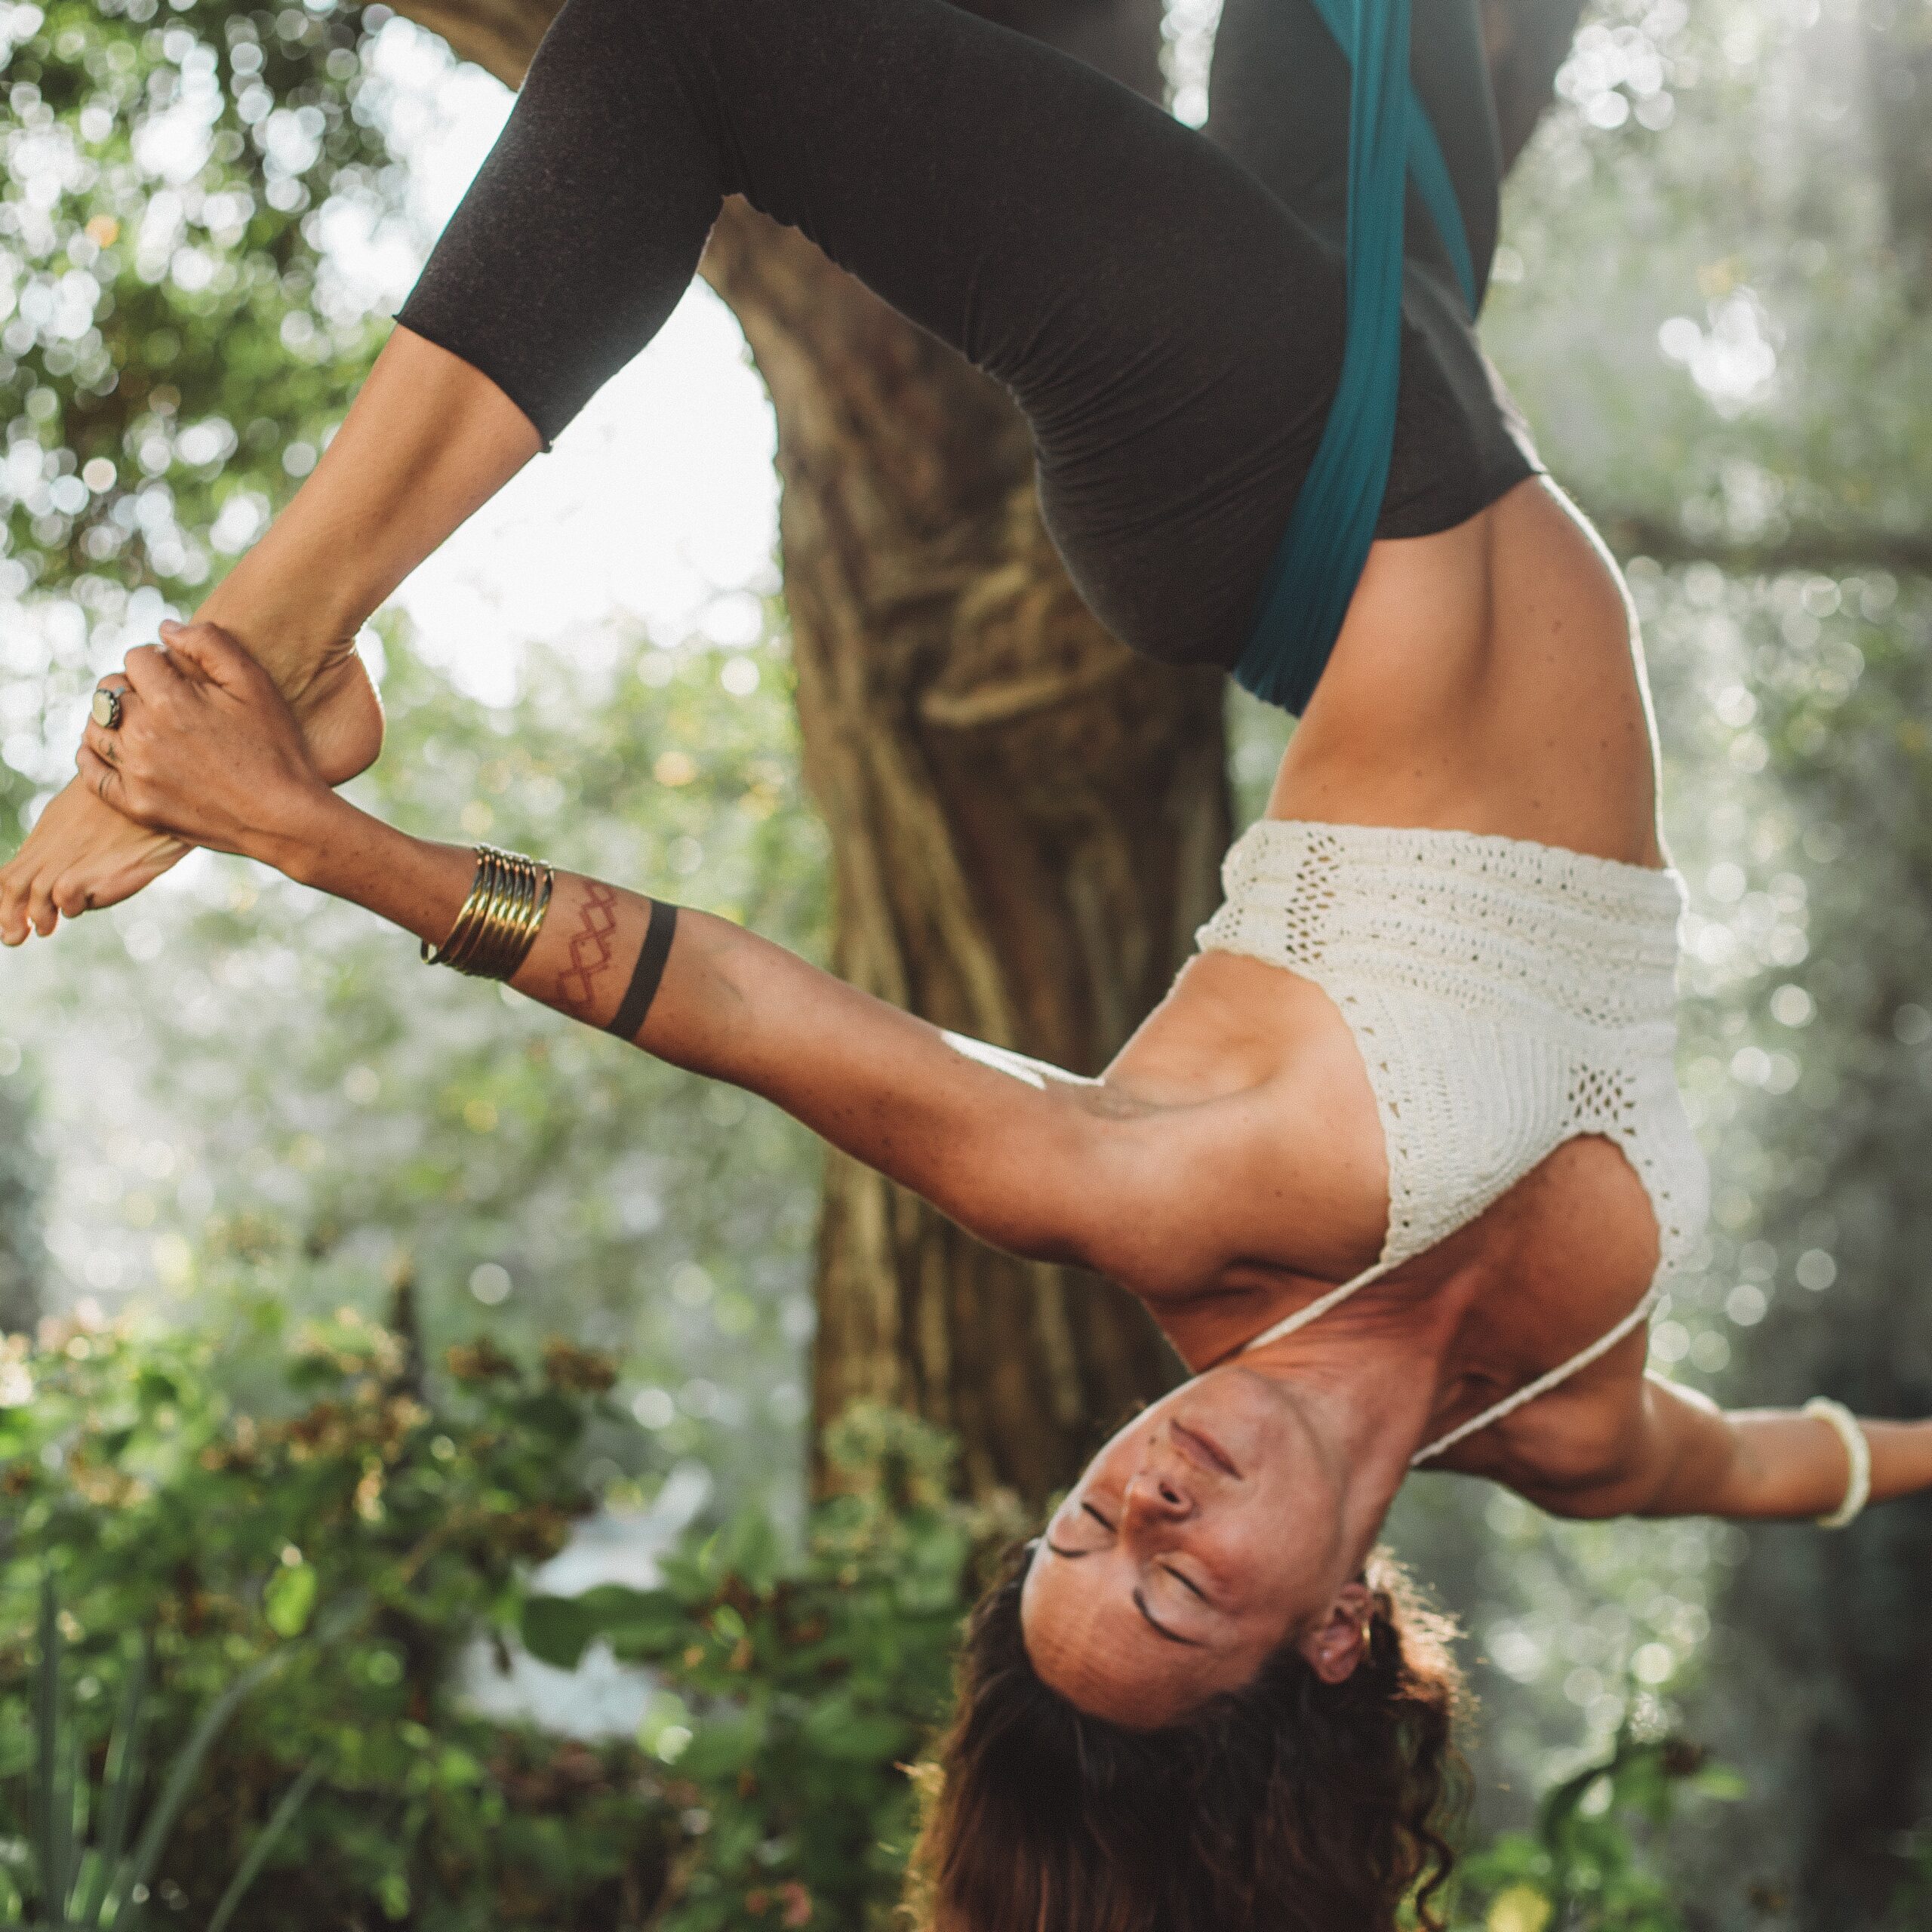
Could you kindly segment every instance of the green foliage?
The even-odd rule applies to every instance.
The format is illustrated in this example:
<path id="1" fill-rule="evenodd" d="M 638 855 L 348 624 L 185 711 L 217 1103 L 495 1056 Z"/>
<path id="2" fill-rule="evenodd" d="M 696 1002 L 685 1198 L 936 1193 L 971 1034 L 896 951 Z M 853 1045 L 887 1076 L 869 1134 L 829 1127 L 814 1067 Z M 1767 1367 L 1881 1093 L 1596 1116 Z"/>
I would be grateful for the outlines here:
<path id="1" fill-rule="evenodd" d="M 7 669 L 38 674 L 35 645 L 51 660 L 37 705 L 0 714 L 0 826 L 69 774 L 71 698 L 165 613 L 162 599 L 194 597 L 259 532 L 316 456 L 380 340 L 380 322 L 329 266 L 325 238 L 389 220 L 399 189 L 358 54 L 367 16 L 333 5 L 270 8 L 235 0 L 0 0 L 0 608 L 24 598 L 38 622 L 10 616 Z"/>
<path id="2" fill-rule="evenodd" d="M 269 1879 L 248 1909 L 251 1932 L 291 1932 L 384 1917 L 429 1928 L 638 1924 L 662 1885 L 669 1831 L 649 1761 L 627 1746 L 592 1751 L 488 1725 L 461 1706 L 454 1667 L 465 1650 L 515 1616 L 525 1572 L 556 1550 L 592 1501 L 574 1466 L 587 1427 L 608 1407 L 608 1363 L 559 1342 L 534 1366 L 484 1342 L 453 1351 L 444 1374 L 426 1372 L 404 1321 L 392 1331 L 349 1314 L 288 1337 L 272 1304 L 224 1331 L 143 1338 L 123 1327 L 51 1326 L 38 1349 L 5 1344 L 14 1401 L 0 1411 L 0 1490 L 8 1504 L 0 1558 L 0 1837 L 27 1837 L 39 1765 L 122 1789 L 131 1710 L 152 1738 L 180 1739 L 215 1711 L 224 1718 L 155 1801 L 171 1811 L 154 1894 L 173 1912 L 209 1914 L 252 1852 Z M 72 1690 L 60 1750 L 48 1758 L 45 1646 L 31 1646 L 45 1577 L 57 1586 Z M 279 1401 L 242 1410 L 223 1392 L 235 1381 L 279 1383 Z M 112 1835 L 112 1806 L 93 1807 L 94 1870 Z M 313 1790 L 297 1816 L 286 1810 L 288 1792 L 314 1767 Z M 235 1697 L 272 1669 L 272 1696 Z M 276 1872 L 300 1868 L 300 1887 L 272 1883 Z M 280 1817 L 281 1840 L 263 1847 L 257 1835 Z"/>
<path id="3" fill-rule="evenodd" d="M 0 1488 L 10 1505 L 0 1556 L 0 1923 L 31 1922 L 39 1874 L 67 1872 L 73 1925 L 131 1932 L 138 1877 L 153 1902 L 145 1923 L 207 1924 L 248 1887 L 250 1932 L 302 1932 L 392 1922 L 444 1932 L 527 1925 L 606 1932 L 770 1932 L 783 1927 L 881 1932 L 896 1921 L 915 1822 L 918 1761 L 946 1712 L 958 1629 L 989 1558 L 1018 1528 L 1014 1515 L 953 1500 L 952 1445 L 916 1420 L 876 1406 L 855 1408 L 826 1438 L 828 1488 L 796 1550 L 768 1510 L 688 1532 L 648 1590 L 605 1585 L 571 1598 L 528 1592 L 524 1580 L 589 1503 L 571 1465 L 613 1380 L 604 1359 L 556 1343 L 533 1365 L 480 1340 L 429 1375 L 414 1349 L 405 1294 L 392 1329 L 348 1315 L 294 1335 L 265 1306 L 227 1330 L 156 1337 L 78 1324 L 48 1327 L 38 1348 L 6 1345 L 33 1398 L 0 1409 Z M 1570 1777 L 1544 1801 L 1534 1832 L 1511 1834 L 1469 1857 L 1458 1884 L 1470 1932 L 1684 1932 L 1656 1862 L 1683 1798 L 1732 1796 L 1737 1786 L 1688 1746 L 1625 1726 L 1610 1757 Z M 486 1723 L 461 1704 L 451 1672 L 460 1647 L 515 1629 L 539 1660 L 569 1669 L 596 1642 L 651 1672 L 654 1690 L 638 1744 L 592 1748 Z M 223 1390 L 276 1366 L 281 1401 L 242 1409 Z M 184 1740 L 168 1767 L 151 1766 L 145 1740 Z"/>
<path id="4" fill-rule="evenodd" d="M 233 506 L 266 475 L 300 476 L 375 345 L 371 318 L 331 308 L 312 212 L 386 204 L 388 154 L 358 104 L 358 21 L 331 5 L 278 11 L 220 0 L 161 8 L 152 0 L 54 0 L 0 10 L 0 35 L 13 118 L 4 141 L 9 186 L 0 207 L 0 285 L 11 320 L 0 337 L 0 410 L 8 425 L 7 528 L 26 580 L 72 589 L 94 575 L 188 590 L 206 580 L 213 565 L 206 544 L 232 554 L 256 532 L 267 501 L 244 518 Z"/>
<path id="5" fill-rule="evenodd" d="M 249 1668 L 205 1711 L 161 1780 L 149 1812 L 137 1827 L 137 1801 L 149 1777 L 146 1750 L 150 1656 L 145 1644 L 127 1672 L 97 1789 L 85 1776 L 64 1696 L 60 1620 L 51 1576 L 43 1579 L 33 1693 L 34 1759 L 29 1772 L 33 1796 L 31 1830 L 26 1837 L 0 1841 L 0 1924 L 34 1926 L 45 1932 L 133 1932 L 146 1919 L 156 1871 L 183 1805 L 237 1706 L 281 1665 L 287 1651 L 271 1651 Z M 320 1766 L 312 1766 L 296 1778 L 229 1880 L 208 1922 L 208 1932 L 222 1932 L 320 1777 Z"/>
<path id="6" fill-rule="evenodd" d="M 506 1347 L 532 1346 L 556 1330 L 622 1357 L 648 1428 L 598 1424 L 592 1452 L 652 1495 L 673 1469 L 701 1468 L 733 1494 L 792 1505 L 804 1401 L 798 1347 L 812 1323 L 809 1287 L 821 1155 L 814 1138 L 763 1101 L 691 1077 L 512 995 L 423 968 L 413 941 L 253 866 L 199 855 L 168 889 L 70 928 L 55 946 L 8 958 L 23 1048 L 41 1067 L 42 1121 L 77 1158 L 133 1161 L 122 1186 L 88 1204 L 66 1252 L 94 1286 L 142 1290 L 179 1315 L 236 1288 L 316 1314 L 349 1303 L 379 1316 L 383 1272 L 408 1257 L 432 1358 L 481 1320 Z M 382 669 L 391 748 L 358 793 L 374 810 L 432 836 L 486 837 L 645 891 L 666 891 L 817 957 L 827 948 L 825 838 L 803 804 L 786 652 L 777 632 L 746 649 L 664 648 L 625 632 L 563 657 L 532 651 L 520 693 L 500 709 L 463 697 L 392 633 Z M 116 1076 L 135 1088 L 106 1139 L 89 1086 L 106 1015 Z"/>
<path id="7" fill-rule="evenodd" d="M 1647 1734 L 1644 1727 L 1626 1719 L 1607 1756 L 1562 1780 L 1541 1800 L 1534 1831 L 1507 1832 L 1467 1858 L 1458 1872 L 1458 1887 L 1478 1908 L 1458 1922 L 1484 1932 L 1689 1932 L 1675 1887 L 1658 1868 L 1661 1842 L 1686 1799 L 1734 1800 L 1745 1789 L 1734 1774 L 1711 1763 L 1702 1749 L 1674 1737 Z"/>
<path id="8" fill-rule="evenodd" d="M 769 1518 L 749 1510 L 716 1533 L 696 1532 L 664 1564 L 662 1585 L 648 1592 L 607 1586 L 570 1600 L 532 1597 L 523 1610 L 524 1640 L 537 1655 L 568 1666 L 597 1638 L 623 1659 L 652 1666 L 663 1687 L 646 1728 L 658 1755 L 675 1767 L 672 1794 L 701 1829 L 696 1853 L 680 1864 L 661 1923 L 663 1932 L 752 1932 L 780 1924 L 883 1928 L 893 1920 L 914 1830 L 915 1789 L 906 1772 L 946 1713 L 957 1634 L 984 1557 L 1016 1527 L 1005 1512 L 976 1510 L 952 1500 L 952 1449 L 945 1438 L 900 1411 L 862 1405 L 829 1432 L 823 1447 L 836 1493 L 814 1510 L 802 1556 L 788 1561 Z"/>

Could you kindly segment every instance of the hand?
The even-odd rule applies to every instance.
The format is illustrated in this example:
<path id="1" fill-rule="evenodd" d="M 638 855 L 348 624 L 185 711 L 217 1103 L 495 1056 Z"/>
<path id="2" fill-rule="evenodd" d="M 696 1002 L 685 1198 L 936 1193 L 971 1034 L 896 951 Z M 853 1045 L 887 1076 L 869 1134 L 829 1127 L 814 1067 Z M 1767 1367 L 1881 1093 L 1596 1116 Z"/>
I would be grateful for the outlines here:
<path id="1" fill-rule="evenodd" d="M 0 945 L 19 946 L 32 933 L 49 937 L 63 917 L 72 918 L 128 900 L 179 862 L 191 847 L 134 824 L 109 806 L 78 777 L 51 802 L 18 853 L 0 869 Z M 380 752 L 383 729 L 380 703 L 352 643 L 345 640 L 325 652 L 292 699 L 315 768 L 331 785 L 340 785 L 368 768 Z"/>
<path id="2" fill-rule="evenodd" d="M 330 789 L 314 763 L 299 722 L 266 672 L 224 631 L 208 623 L 162 626 L 165 648 L 143 647 L 130 654 L 125 674 L 121 721 L 115 730 L 91 721 L 77 761 L 81 780 L 106 804 L 138 826 L 187 843 L 272 861 L 282 856 Z"/>

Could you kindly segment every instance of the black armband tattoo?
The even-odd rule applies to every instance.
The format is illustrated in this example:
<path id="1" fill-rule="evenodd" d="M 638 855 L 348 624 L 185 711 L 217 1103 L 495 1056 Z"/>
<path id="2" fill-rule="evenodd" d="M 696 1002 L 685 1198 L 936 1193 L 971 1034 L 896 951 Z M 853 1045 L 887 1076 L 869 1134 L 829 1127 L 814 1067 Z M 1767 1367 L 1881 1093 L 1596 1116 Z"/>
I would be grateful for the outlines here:
<path id="1" fill-rule="evenodd" d="M 674 939 L 679 909 L 675 903 L 654 899 L 646 937 L 632 980 L 617 1012 L 605 1030 L 629 1041 L 635 1042 L 659 989 Z"/>

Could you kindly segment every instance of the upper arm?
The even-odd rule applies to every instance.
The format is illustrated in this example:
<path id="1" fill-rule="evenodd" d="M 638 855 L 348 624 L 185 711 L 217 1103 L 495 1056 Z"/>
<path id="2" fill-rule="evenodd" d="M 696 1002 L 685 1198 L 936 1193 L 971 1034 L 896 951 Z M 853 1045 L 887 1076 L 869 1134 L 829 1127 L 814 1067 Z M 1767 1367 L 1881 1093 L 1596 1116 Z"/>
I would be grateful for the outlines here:
<path id="1" fill-rule="evenodd" d="M 1120 1211 L 1109 1149 L 1120 1123 L 1109 1118 L 1097 1083 L 941 1030 L 741 930 L 700 915 L 681 927 L 679 945 L 697 940 L 678 989 L 706 1010 L 702 1023 L 657 1032 L 653 1051 L 764 1095 L 842 1151 L 911 1189 L 974 1234 L 997 1246 L 1037 1258 L 1094 1265 L 1110 1217 Z M 684 1043 L 665 1039 L 665 1030 L 685 1035 Z"/>
<path id="2" fill-rule="evenodd" d="M 1629 1392 L 1607 1400 L 1608 1391 L 1562 1391 L 1527 1410 L 1516 1427 L 1523 1436 L 1504 1463 L 1473 1470 L 1503 1481 L 1551 1515 L 1581 1519 L 1729 1512 L 1722 1506 L 1739 1479 L 1740 1439 L 1727 1417 L 1702 1395 L 1644 1374 Z"/>
<path id="3" fill-rule="evenodd" d="M 1548 1497 L 1525 1492 L 1555 1513 L 1591 1517 L 1627 1515 L 1655 1518 L 1701 1515 L 1737 1519 L 1804 1518 L 1831 1508 L 1843 1481 L 1842 1457 L 1830 1435 L 1806 1417 L 1782 1412 L 1725 1412 L 1701 1394 L 1648 1375 L 1623 1424 L 1605 1444 L 1598 1475 L 1566 1494 Z"/>

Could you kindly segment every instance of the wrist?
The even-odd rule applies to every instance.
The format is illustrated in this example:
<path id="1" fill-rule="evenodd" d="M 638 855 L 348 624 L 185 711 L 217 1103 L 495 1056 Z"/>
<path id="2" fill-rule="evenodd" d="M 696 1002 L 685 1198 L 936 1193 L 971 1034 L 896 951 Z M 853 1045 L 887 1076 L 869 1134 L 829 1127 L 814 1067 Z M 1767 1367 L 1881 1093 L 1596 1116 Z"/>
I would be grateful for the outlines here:
<path id="1" fill-rule="evenodd" d="M 362 814 L 334 791 L 320 789 L 303 795 L 251 841 L 251 848 L 244 855 L 268 866 L 296 882 L 323 891 L 330 891 L 334 858 L 342 851 L 346 835 Z"/>

